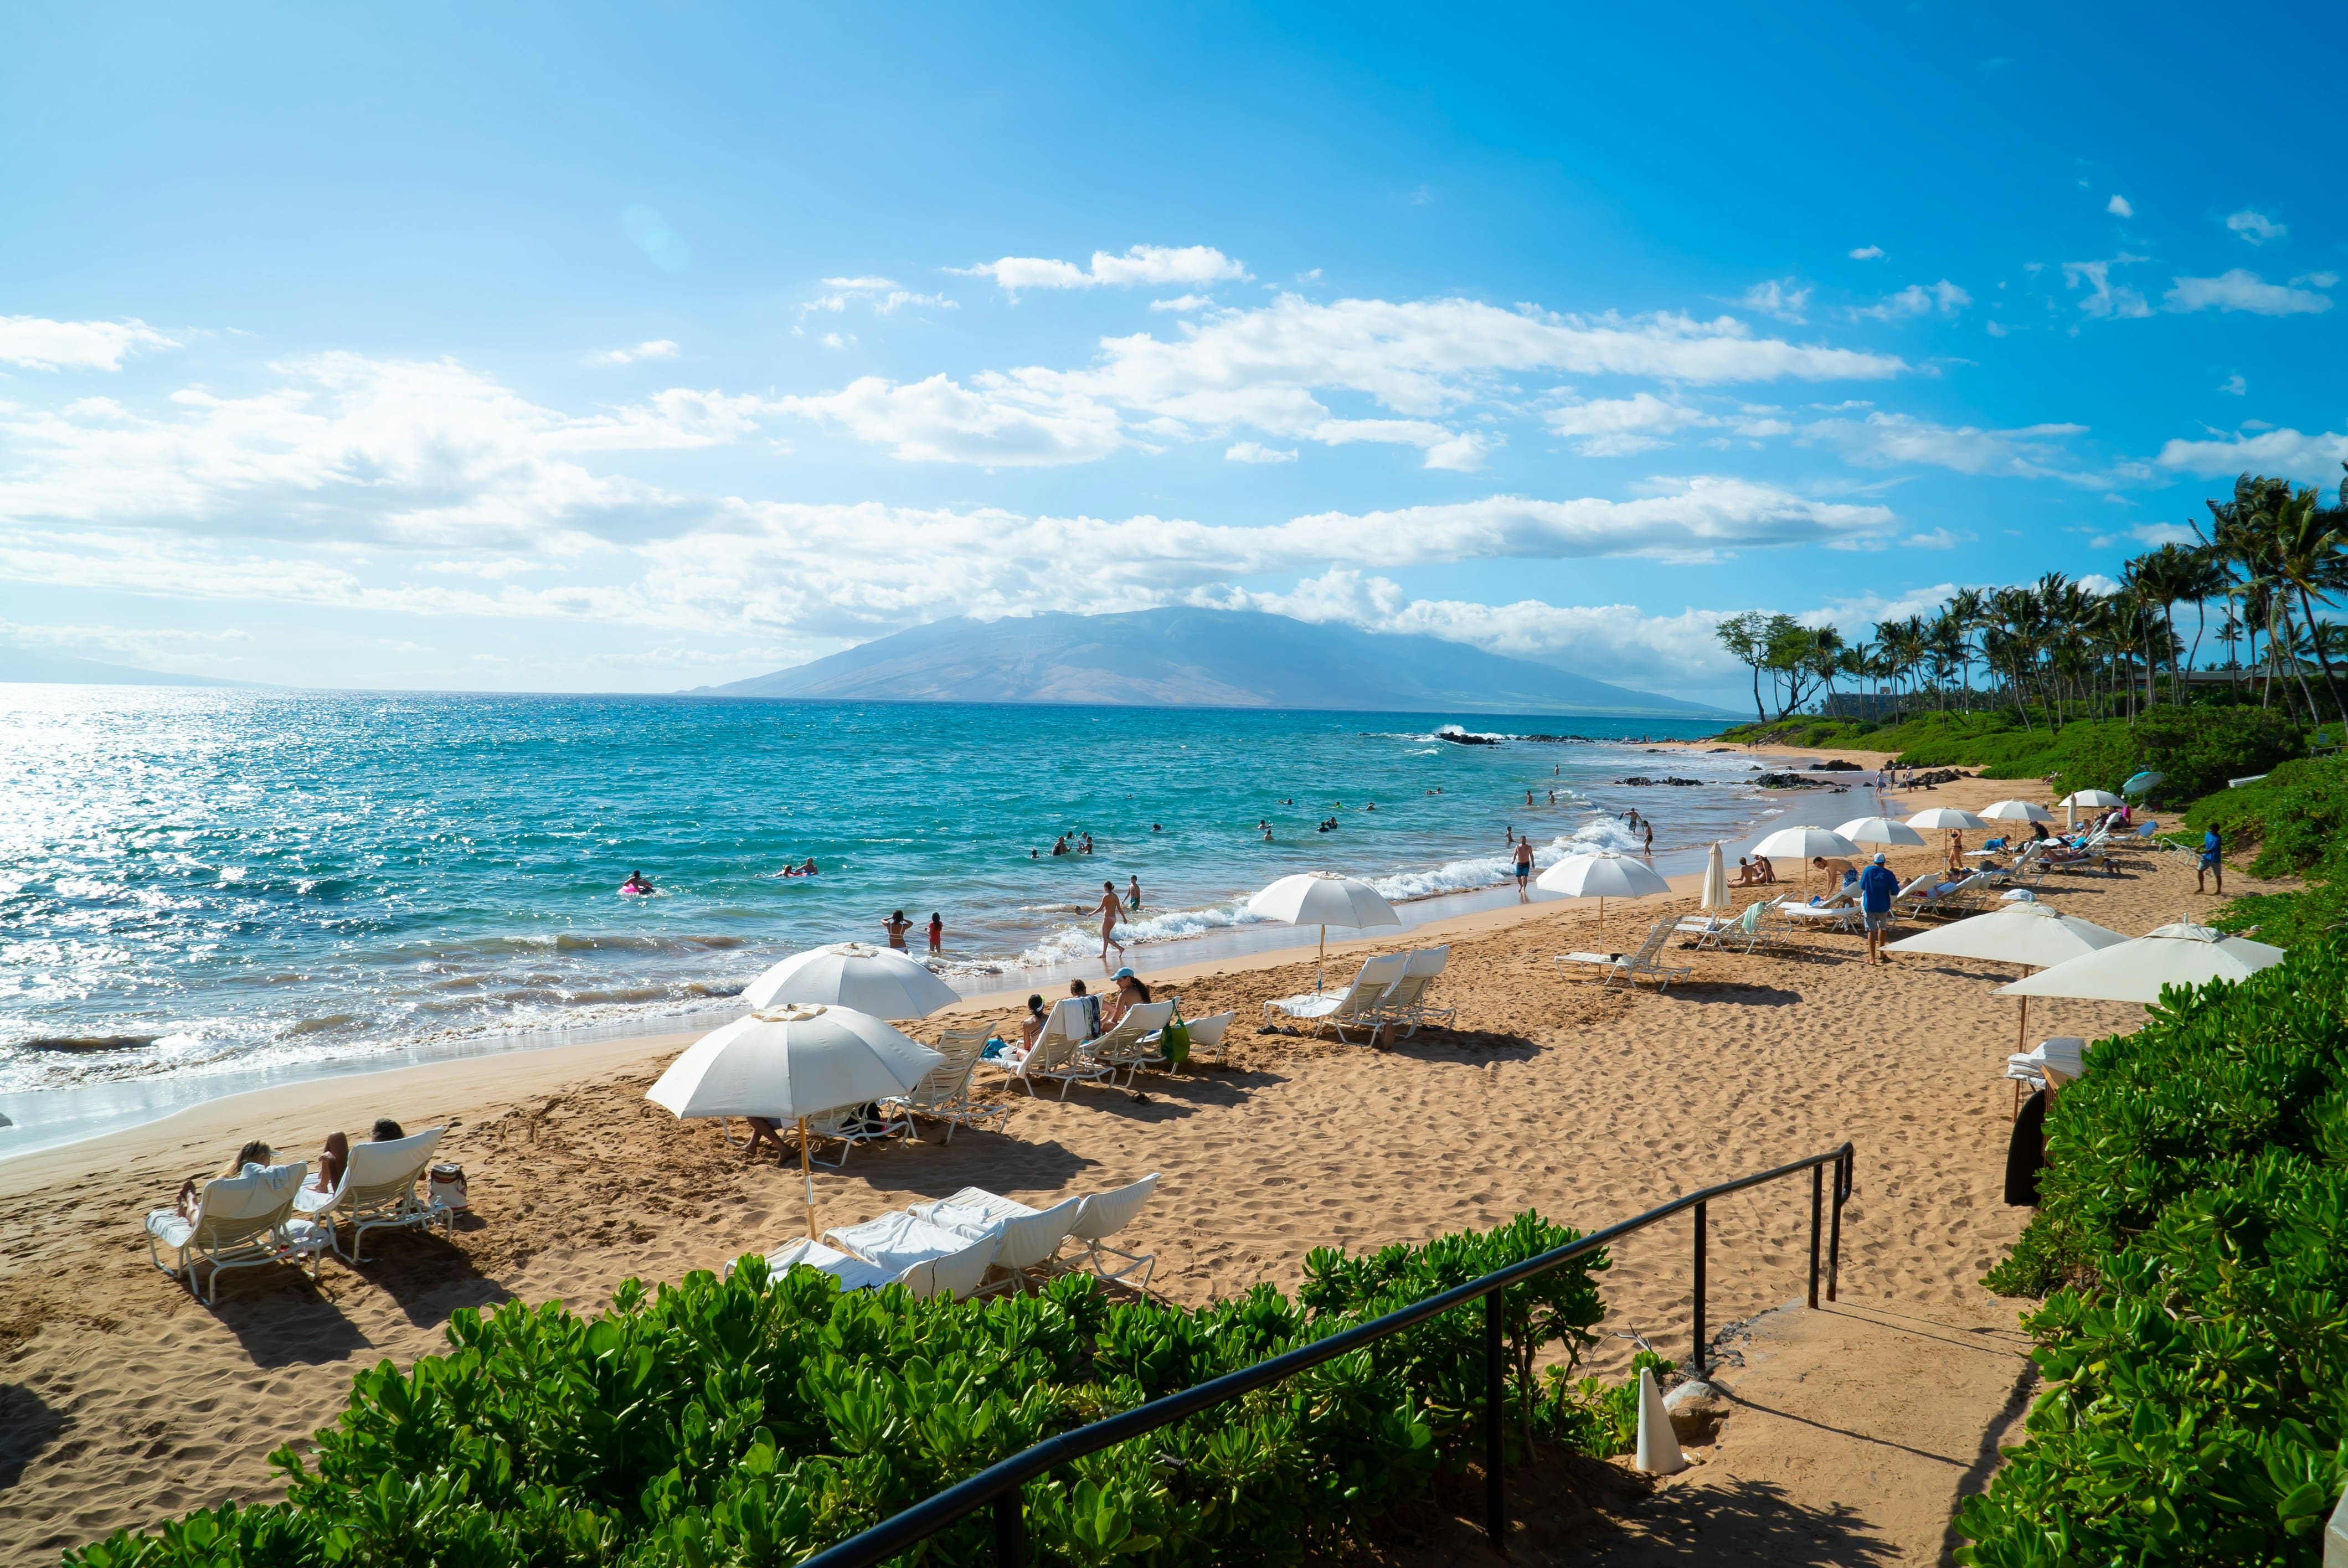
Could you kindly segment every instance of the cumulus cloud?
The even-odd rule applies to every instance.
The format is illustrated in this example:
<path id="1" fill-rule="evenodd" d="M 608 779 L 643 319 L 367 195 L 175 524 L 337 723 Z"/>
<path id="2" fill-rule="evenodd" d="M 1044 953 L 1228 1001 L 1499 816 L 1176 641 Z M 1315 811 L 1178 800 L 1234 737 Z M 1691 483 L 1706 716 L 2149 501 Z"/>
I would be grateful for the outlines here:
<path id="1" fill-rule="evenodd" d="M 802 307 L 802 315 L 814 310 L 841 314 L 852 305 L 868 305 L 879 314 L 889 315 L 907 307 L 958 308 L 957 302 L 943 296 L 919 292 L 906 289 L 889 278 L 878 276 L 829 277 L 821 281 L 827 292 Z"/>
<path id="2" fill-rule="evenodd" d="M 1255 441 L 1242 441 L 1234 444 L 1224 452 L 1225 459 L 1248 464 L 1273 464 L 1295 462 L 1299 456 L 1298 450 L 1269 448 Z"/>
<path id="3" fill-rule="evenodd" d="M 2084 314 L 2094 319 L 2125 319 L 2147 317 L 2151 313 L 2141 292 L 2111 281 L 2112 268 L 2145 261 L 2145 257 L 2124 252 L 2108 260 L 2061 263 L 2066 289 L 2076 291 L 2084 284 L 2088 290 L 2079 307 Z"/>
<path id="4" fill-rule="evenodd" d="M 2120 194 L 2113 194 L 2106 204 L 2106 211 L 2112 215 L 2124 219 L 2132 219 L 2135 214 L 2132 205 Z"/>
<path id="5" fill-rule="evenodd" d="M 135 318 L 118 322 L 63 322 L 31 316 L 0 316 L 0 363 L 45 371 L 77 369 L 119 370 L 126 356 L 140 349 L 179 347 L 178 342 Z"/>
<path id="6" fill-rule="evenodd" d="M 2173 438 L 2164 445 L 2155 462 L 2160 466 L 2175 471 L 2209 477 L 2228 477 L 2247 471 L 2289 476 L 2313 482 L 2333 483 L 2339 478 L 2342 462 L 2348 461 L 2348 434 L 2322 433 L 2305 435 L 2293 428 L 2263 430 L 2253 435 L 2192 440 Z"/>
<path id="7" fill-rule="evenodd" d="M 2324 288 L 2336 279 L 2331 274 L 2312 274 L 2285 284 L 2267 283 L 2257 274 L 2237 267 L 2213 278 L 2177 277 L 2163 299 L 2163 310 L 2178 313 L 2215 310 L 2275 316 L 2328 312 L 2333 302 L 2328 296 L 2297 285 L 2310 282 Z"/>
<path id="8" fill-rule="evenodd" d="M 2189 527 L 2180 524 L 2155 522 L 2132 526 L 2128 530 L 2131 537 L 2140 543 L 2152 548 L 2170 544 L 2191 546 L 2201 543 L 2200 537 Z"/>
<path id="9" fill-rule="evenodd" d="M 2072 424 L 2045 424 L 2004 430 L 1945 425 L 1902 414 L 1876 411 L 1860 419 L 1829 418 L 1809 422 L 1799 429 L 1802 443 L 1836 446 L 1847 460 L 1862 466 L 1929 466 L 1971 474 L 2062 479 L 2072 483 L 2101 485 L 2106 477 L 2068 469 L 2061 439 L 2085 434 L 2087 427 Z"/>
<path id="10" fill-rule="evenodd" d="M 1178 296 L 1151 301 L 1148 308 L 1154 312 L 1189 312 L 1210 307 L 1213 302 L 1210 296 L 1196 293 L 1185 293 Z"/>
<path id="11" fill-rule="evenodd" d="M 628 347 L 597 352 L 587 356 L 586 363 L 592 365 L 623 365 L 643 361 L 670 360 L 678 357 L 681 349 L 675 342 L 668 340 L 652 340 Z"/>
<path id="12" fill-rule="evenodd" d="M 2245 377 L 2240 373 L 2235 373 L 2215 389 L 2223 394 L 2239 396 L 2247 395 L 2247 383 Z"/>
<path id="13" fill-rule="evenodd" d="M 1116 450 L 1126 438 L 1116 412 L 1082 394 L 1040 394 L 994 382 L 969 388 L 940 374 L 913 384 L 895 384 L 876 376 L 860 377 L 833 395 L 779 398 L 772 408 L 813 418 L 873 444 L 885 446 L 901 460 L 1020 466 L 1050 466 L 1097 460 Z"/>
<path id="14" fill-rule="evenodd" d="M 1886 253 L 1882 248 L 1877 245 L 1871 244 L 1853 249 L 1849 251 L 1849 259 L 1857 261 L 1884 259 Z"/>
<path id="15" fill-rule="evenodd" d="M 1870 306 L 1854 308 L 1850 313 L 1854 316 L 1888 321 L 1910 319 L 1936 313 L 1951 317 L 1973 302 L 1968 292 L 1945 278 L 1931 285 L 1912 284 Z"/>
<path id="16" fill-rule="evenodd" d="M 1066 261 L 1040 258 L 1005 257 L 963 271 L 965 275 L 990 276 L 1006 292 L 1040 289 L 1083 289 L 1104 286 L 1194 286 L 1251 278 L 1241 263 L 1210 246 L 1169 247 L 1137 244 L 1121 255 L 1096 251 L 1087 270 Z"/>
<path id="17" fill-rule="evenodd" d="M 1641 392 L 1626 399 L 1596 400 L 1550 410 L 1542 417 L 1559 435 L 1574 439 L 1582 455 L 1597 456 L 1626 456 L 1663 445 L 1674 435 L 1688 428 L 1719 424 L 1717 419 L 1701 410 Z"/>
<path id="18" fill-rule="evenodd" d="M 2288 233 L 2287 226 L 2254 210 L 2245 210 L 2230 214 L 2224 220 L 2226 228 L 2254 246 L 2262 246 L 2268 242 L 2286 237 Z"/>
<path id="19" fill-rule="evenodd" d="M 1813 292 L 1809 287 L 1797 287 L 1793 279 L 1766 281 L 1750 287 L 1739 302 L 1748 309 L 1766 313 L 1798 325 L 1806 320 L 1804 313 Z"/>

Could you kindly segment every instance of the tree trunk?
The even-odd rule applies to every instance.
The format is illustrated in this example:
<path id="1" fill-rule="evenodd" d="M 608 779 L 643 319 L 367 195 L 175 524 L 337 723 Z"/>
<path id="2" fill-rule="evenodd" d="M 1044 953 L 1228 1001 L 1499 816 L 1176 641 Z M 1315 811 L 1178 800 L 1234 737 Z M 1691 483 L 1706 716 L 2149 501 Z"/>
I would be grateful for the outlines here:
<path id="1" fill-rule="evenodd" d="M 2335 682 L 2308 590 L 2303 584 L 2298 584 L 2298 589 L 2303 610 L 2310 624 L 2312 643 L 2325 678 L 2327 692 L 2333 698 L 2335 709 L 2340 713 L 2343 725 L 2343 737 L 2348 737 L 2348 710 L 2342 707 L 2340 690 Z"/>

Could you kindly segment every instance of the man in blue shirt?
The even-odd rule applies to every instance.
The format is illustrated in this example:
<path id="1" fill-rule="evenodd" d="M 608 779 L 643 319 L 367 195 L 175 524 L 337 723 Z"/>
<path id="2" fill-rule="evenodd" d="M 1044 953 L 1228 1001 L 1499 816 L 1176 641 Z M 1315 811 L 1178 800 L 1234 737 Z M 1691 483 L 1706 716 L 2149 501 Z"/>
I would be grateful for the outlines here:
<path id="1" fill-rule="evenodd" d="M 2197 868 L 2197 892 L 2204 891 L 2204 878 L 2213 875 L 2216 879 L 2216 892 L 2222 897 L 2224 892 L 2223 886 L 2222 843 L 2219 830 L 2213 825 L 2206 831 Z"/>
<path id="2" fill-rule="evenodd" d="M 1871 964 L 1882 963 L 1881 947 L 1892 922 L 1892 901 L 1899 889 L 1899 878 L 1888 869 L 1884 854 L 1879 852 L 1859 877 L 1859 890 L 1867 939 L 1868 961 Z"/>

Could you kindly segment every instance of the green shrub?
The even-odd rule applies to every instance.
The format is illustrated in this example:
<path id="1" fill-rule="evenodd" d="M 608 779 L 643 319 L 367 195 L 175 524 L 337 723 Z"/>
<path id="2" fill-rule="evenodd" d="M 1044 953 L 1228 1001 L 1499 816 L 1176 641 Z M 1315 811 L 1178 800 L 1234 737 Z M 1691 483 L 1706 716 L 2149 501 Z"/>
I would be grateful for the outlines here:
<path id="1" fill-rule="evenodd" d="M 211 1508 L 142 1537 L 125 1532 L 66 1556 L 74 1568 L 708 1568 L 793 1563 L 1046 1437 L 1289 1349 L 1577 1237 L 1529 1213 L 1496 1230 L 1359 1255 L 1316 1250 L 1295 1302 L 1267 1286 L 1204 1309 L 1109 1300 L 1086 1278 L 1066 1276 L 1040 1295 L 978 1302 L 915 1301 L 900 1288 L 850 1295 L 810 1269 L 771 1279 L 755 1256 L 723 1281 L 704 1271 L 651 1294 L 632 1281 L 592 1320 L 553 1305 L 456 1314 L 447 1354 L 365 1372 L 309 1464 L 286 1449 L 272 1457 L 288 1482 L 283 1503 Z M 1441 1316 L 1280 1384 L 1065 1468 L 1025 1493 L 1037 1562 L 1155 1565 L 1292 1562 L 1345 1551 L 1382 1514 L 1478 1452 L 1485 1386 L 1481 1305 Z M 1603 1311 L 1593 1279 L 1609 1266 L 1602 1251 L 1508 1290 L 1504 1305 L 1510 1375 L 1503 1390 L 1519 1442 L 1539 1435 L 1621 1452 L 1620 1393 L 1585 1381 L 1560 1396 Z M 926 1560 L 942 1565 L 991 1562 L 991 1524 L 982 1513 L 935 1538 Z M 1563 1365 L 1537 1379 L 1534 1366 L 1562 1351 Z"/>
<path id="2" fill-rule="evenodd" d="M 1960 1562 L 1996 1568 L 2075 1563 L 2315 1564 L 2322 1521 L 2348 1478 L 2348 942 L 2335 939 L 2299 947 L 2282 965 L 2239 984 L 2169 992 L 2140 1031 L 2096 1042 L 2088 1072 L 2053 1102 L 2040 1209 L 2011 1258 L 1983 1283 L 2016 1294 L 2050 1271 L 2073 1280 L 2027 1318 L 2050 1389 L 2033 1406 L 2026 1441 L 1959 1514 Z"/>
<path id="3" fill-rule="evenodd" d="M 2184 818 L 2197 837 L 2201 829 L 2216 825 L 2227 842 L 2229 854 L 2255 844 L 2260 851 L 2249 866 L 2253 875 L 2281 876 L 2310 872 L 2348 839 L 2348 760 L 2336 755 L 2280 764 L 2258 783 L 2237 789 L 2220 789 L 2194 803 Z"/>
<path id="4" fill-rule="evenodd" d="M 2110 720 L 2066 726 L 2052 753 L 2057 794 L 2095 788 L 2116 793 L 2128 776 L 2149 768 L 2165 775 L 2156 796 L 2168 801 L 2191 800 L 2226 788 L 2229 778 L 2268 773 L 2278 764 L 2305 753 L 2305 732 L 2281 711 L 2242 707 L 2200 707 L 2152 709 L 2132 723 Z"/>

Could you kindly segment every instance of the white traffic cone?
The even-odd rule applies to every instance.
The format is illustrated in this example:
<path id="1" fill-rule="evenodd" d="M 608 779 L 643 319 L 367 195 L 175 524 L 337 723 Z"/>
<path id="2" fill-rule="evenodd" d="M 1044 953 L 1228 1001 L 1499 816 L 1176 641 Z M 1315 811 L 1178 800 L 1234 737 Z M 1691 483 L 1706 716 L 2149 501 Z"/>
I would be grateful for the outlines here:
<path id="1" fill-rule="evenodd" d="M 1682 1450 L 1650 1368 L 1640 1368 L 1639 1417 L 1635 1461 L 1638 1471 L 1653 1474 L 1672 1474 L 1688 1467 Z"/>

